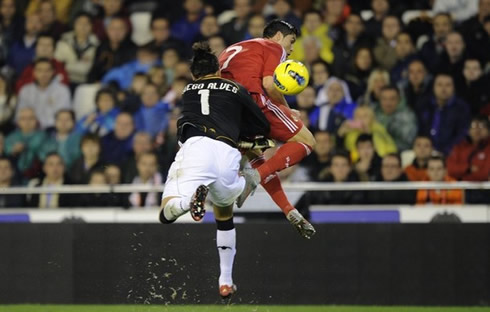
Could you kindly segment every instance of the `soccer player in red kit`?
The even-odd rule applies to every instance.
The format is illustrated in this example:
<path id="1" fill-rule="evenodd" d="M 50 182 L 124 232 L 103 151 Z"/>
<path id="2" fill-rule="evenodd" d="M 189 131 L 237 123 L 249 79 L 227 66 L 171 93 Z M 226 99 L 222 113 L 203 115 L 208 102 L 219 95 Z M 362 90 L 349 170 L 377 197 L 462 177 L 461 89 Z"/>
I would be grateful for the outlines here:
<path id="1" fill-rule="evenodd" d="M 254 180 L 248 181 L 245 190 L 236 201 L 239 208 L 247 197 L 254 189 L 260 183 L 303 237 L 309 238 L 316 232 L 313 227 L 292 205 L 287 198 L 282 188 L 279 178 L 276 173 L 299 162 L 312 151 L 315 141 L 313 135 L 302 123 L 297 112 L 290 109 L 283 95 L 274 87 L 273 74 L 276 67 L 285 60 L 292 51 L 292 46 L 299 32 L 293 25 L 281 20 L 273 20 L 264 27 L 263 38 L 259 38 L 243 41 L 230 46 L 219 56 L 220 67 L 222 77 L 236 81 L 241 84 L 250 92 L 252 97 L 262 110 L 270 124 L 271 130 L 268 137 L 285 143 L 277 151 L 273 157 L 266 161 L 262 155 L 250 160 L 252 167 L 257 169 Z"/>

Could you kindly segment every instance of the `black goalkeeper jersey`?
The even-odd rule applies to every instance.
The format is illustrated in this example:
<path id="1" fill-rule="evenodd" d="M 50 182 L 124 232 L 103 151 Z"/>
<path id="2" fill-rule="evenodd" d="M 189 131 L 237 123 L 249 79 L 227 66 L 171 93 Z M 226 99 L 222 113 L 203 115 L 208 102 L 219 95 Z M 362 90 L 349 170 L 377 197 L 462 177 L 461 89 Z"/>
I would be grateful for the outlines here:
<path id="1" fill-rule="evenodd" d="M 236 144 L 241 137 L 252 138 L 257 135 L 268 135 L 270 128 L 269 124 L 263 113 L 244 87 L 230 80 L 215 76 L 198 79 L 186 86 L 184 90 L 182 99 L 183 105 L 182 117 L 178 121 L 179 132 L 181 136 L 181 142 L 185 141 L 186 137 L 185 133 L 187 128 L 191 127 L 205 133 L 205 135 L 222 141 L 228 143 L 233 142 L 232 146 L 236 146 Z"/>

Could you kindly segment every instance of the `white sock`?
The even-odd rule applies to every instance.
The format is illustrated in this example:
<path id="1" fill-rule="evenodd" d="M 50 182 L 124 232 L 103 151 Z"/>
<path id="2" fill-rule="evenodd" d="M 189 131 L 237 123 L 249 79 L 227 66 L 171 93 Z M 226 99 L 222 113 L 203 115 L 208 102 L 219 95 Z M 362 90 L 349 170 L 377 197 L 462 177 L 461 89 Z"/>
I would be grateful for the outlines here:
<path id="1" fill-rule="evenodd" d="M 226 231 L 221 230 L 217 230 L 217 237 L 216 241 L 219 254 L 220 262 L 220 268 L 219 285 L 233 285 L 232 274 L 234 258 L 236 253 L 236 232 L 234 228 Z"/>
<path id="2" fill-rule="evenodd" d="M 165 206 L 163 211 L 165 218 L 169 221 L 170 221 L 174 220 L 188 212 L 190 209 L 190 198 L 188 197 L 179 197 L 177 198 L 173 198 L 168 201 Z"/>

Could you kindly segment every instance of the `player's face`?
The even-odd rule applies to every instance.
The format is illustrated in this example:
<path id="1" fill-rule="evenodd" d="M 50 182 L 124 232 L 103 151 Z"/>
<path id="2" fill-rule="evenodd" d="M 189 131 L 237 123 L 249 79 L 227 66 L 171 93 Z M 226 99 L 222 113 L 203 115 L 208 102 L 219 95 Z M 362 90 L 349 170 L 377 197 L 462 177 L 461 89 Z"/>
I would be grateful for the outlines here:
<path id="1" fill-rule="evenodd" d="M 296 39 L 296 35 L 292 34 L 289 34 L 289 35 L 282 37 L 282 38 L 279 43 L 281 44 L 281 45 L 285 50 L 288 56 L 292 53 L 293 49 L 293 44 L 295 43 Z"/>

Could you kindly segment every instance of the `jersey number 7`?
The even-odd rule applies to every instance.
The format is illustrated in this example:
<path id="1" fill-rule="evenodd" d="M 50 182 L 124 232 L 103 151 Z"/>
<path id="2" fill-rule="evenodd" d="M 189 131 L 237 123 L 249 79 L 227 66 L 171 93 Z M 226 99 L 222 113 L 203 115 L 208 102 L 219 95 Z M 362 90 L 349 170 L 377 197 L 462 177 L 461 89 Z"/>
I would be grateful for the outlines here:
<path id="1" fill-rule="evenodd" d="M 226 69 L 228 66 L 232 58 L 238 54 L 243 48 L 242 46 L 238 45 L 236 46 L 232 46 L 226 49 L 225 52 L 226 53 L 231 52 L 229 51 L 234 51 L 233 53 L 229 55 L 225 62 L 223 64 L 221 68 L 221 70 Z"/>

